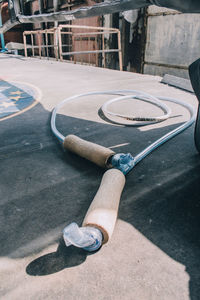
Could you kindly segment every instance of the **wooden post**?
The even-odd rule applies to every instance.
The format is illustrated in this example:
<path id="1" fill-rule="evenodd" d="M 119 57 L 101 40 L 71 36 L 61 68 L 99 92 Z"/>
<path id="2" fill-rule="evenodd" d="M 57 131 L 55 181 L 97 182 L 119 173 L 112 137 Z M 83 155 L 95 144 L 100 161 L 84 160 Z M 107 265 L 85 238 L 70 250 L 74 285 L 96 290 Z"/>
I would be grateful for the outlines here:
<path id="1" fill-rule="evenodd" d="M 61 33 L 61 29 L 59 26 L 58 31 L 58 35 L 59 47 L 59 51 L 60 61 L 63 61 L 62 50 L 62 40 Z"/>
<path id="2" fill-rule="evenodd" d="M 41 31 L 41 38 L 42 36 L 41 41 L 41 46 L 42 56 L 45 57 L 46 55 L 46 51 L 45 47 L 46 49 L 45 44 L 45 31 Z"/>
<path id="3" fill-rule="evenodd" d="M 32 56 L 35 56 L 34 48 L 34 44 L 33 35 L 31 32 L 31 40 L 32 52 Z"/>
<path id="4" fill-rule="evenodd" d="M 48 42 L 48 38 L 47 31 L 45 31 L 45 37 L 46 51 L 47 56 L 49 59 L 49 53 Z"/>
<path id="5" fill-rule="evenodd" d="M 82 51 L 83 38 L 81 35 L 80 38 L 81 49 Z M 81 66 L 83 63 L 83 55 L 81 55 Z"/>
<path id="6" fill-rule="evenodd" d="M 58 31 L 56 28 L 53 33 L 54 47 L 54 55 L 57 61 L 58 59 Z"/>
<path id="7" fill-rule="evenodd" d="M 122 56 L 121 41 L 121 35 L 119 30 L 117 34 L 118 36 L 118 47 L 119 53 L 118 51 L 119 61 L 119 67 L 120 71 L 123 71 Z"/>
<path id="8" fill-rule="evenodd" d="M 72 52 L 74 48 L 74 43 L 75 45 L 74 40 L 74 36 L 72 32 Z M 73 57 L 74 64 L 76 64 L 76 58 L 74 54 Z"/>
<path id="9" fill-rule="evenodd" d="M 96 34 L 95 39 L 95 49 L 98 49 L 97 36 Z M 98 67 L 98 53 L 96 53 L 96 67 Z"/>
<path id="10" fill-rule="evenodd" d="M 102 32 L 102 50 L 104 51 L 105 49 L 105 44 L 104 40 L 105 36 L 104 38 L 104 32 Z M 105 52 L 103 52 L 102 51 L 103 59 L 103 66 L 105 69 L 106 65 Z"/>
<path id="11" fill-rule="evenodd" d="M 41 60 L 41 33 L 40 35 L 39 30 L 37 33 L 38 37 L 39 51 L 39 56 Z"/>
<path id="12" fill-rule="evenodd" d="M 24 48 L 24 52 L 26 58 L 27 56 L 27 52 L 26 39 L 26 35 L 24 32 L 23 34 Z"/>

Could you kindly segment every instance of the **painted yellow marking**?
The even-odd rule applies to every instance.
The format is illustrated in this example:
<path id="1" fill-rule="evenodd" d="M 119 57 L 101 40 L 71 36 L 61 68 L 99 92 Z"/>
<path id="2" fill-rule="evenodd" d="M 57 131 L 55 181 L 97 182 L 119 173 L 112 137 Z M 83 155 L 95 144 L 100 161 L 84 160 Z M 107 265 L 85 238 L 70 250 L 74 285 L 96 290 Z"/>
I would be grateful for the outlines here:
<path id="1" fill-rule="evenodd" d="M 10 92 L 11 95 L 16 95 L 14 94 L 19 95 L 23 94 L 24 93 L 18 90 L 14 92 Z"/>
<path id="2" fill-rule="evenodd" d="M 38 100 L 36 99 L 35 98 L 35 102 L 29 106 L 22 110 L 18 112 L 11 115 L 9 115 L 0 119 L 0 122 L 11 118 L 15 116 L 19 115 L 27 111 L 32 108 L 37 104 L 38 104 Z"/>

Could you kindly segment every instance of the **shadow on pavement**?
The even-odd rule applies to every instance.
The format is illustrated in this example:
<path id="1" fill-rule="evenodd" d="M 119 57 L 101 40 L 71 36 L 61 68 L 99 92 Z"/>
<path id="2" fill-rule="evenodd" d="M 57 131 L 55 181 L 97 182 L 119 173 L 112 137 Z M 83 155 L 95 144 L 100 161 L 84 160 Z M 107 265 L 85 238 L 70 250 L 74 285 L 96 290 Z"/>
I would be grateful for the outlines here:
<path id="1" fill-rule="evenodd" d="M 66 246 L 63 239 L 61 239 L 59 243 L 57 251 L 40 257 L 33 261 L 27 266 L 26 270 L 27 274 L 34 276 L 42 276 L 52 274 L 60 271 L 66 268 L 70 268 L 81 264 L 86 260 L 87 256 L 89 253 L 82 249 L 74 247 L 75 246 L 66 247 Z"/>
<path id="2" fill-rule="evenodd" d="M 15 258 L 21 258 L 33 253 L 37 253 L 55 241 L 58 237 L 50 239 L 52 230 L 57 227 L 62 232 L 63 226 L 75 221 L 80 224 L 97 190 L 104 171 L 91 163 L 70 153 L 64 153 L 50 132 L 50 113 L 39 104 L 26 113 L 2 122 L 0 130 L 1 137 L 0 146 L 1 176 L 0 191 L 1 223 L 0 255 Z M 119 218 L 131 224 L 168 255 L 177 261 L 185 265 L 190 278 L 190 294 L 191 300 L 198 300 L 200 292 L 200 241 L 199 237 L 200 227 L 200 183 L 200 161 L 193 144 L 193 129 L 190 128 L 152 154 L 136 167 L 127 177 L 127 182 L 122 197 L 119 210 Z M 63 134 L 73 133 L 79 136 L 107 147 L 121 144 L 125 145 L 116 149 L 116 152 L 130 152 L 135 155 L 147 145 L 174 127 L 168 126 L 142 132 L 137 128 L 116 127 L 109 125 L 58 115 L 58 127 Z M 26 270 L 29 275 L 38 276 L 50 274 L 81 264 L 85 261 L 88 254 L 83 250 L 71 247 L 66 248 L 61 238 L 57 251 L 37 258 L 28 265 Z M 44 246 L 41 240 L 46 241 Z"/>
<path id="3" fill-rule="evenodd" d="M 136 201 L 129 199 L 127 204 L 125 200 L 119 211 L 119 217 L 130 223 L 153 243 L 157 246 L 169 256 L 182 264 L 186 266 L 186 271 L 190 277 L 189 290 L 190 288 L 190 300 L 196 300 L 199 298 L 200 288 L 199 282 L 200 278 L 200 261 L 198 258 L 200 254 L 200 240 L 199 236 L 200 228 L 200 166 L 198 162 L 197 166 L 168 182 L 160 186 L 155 187 L 149 192 L 141 196 Z M 129 182 L 125 190 L 124 198 L 126 199 L 131 192 L 131 186 Z"/>

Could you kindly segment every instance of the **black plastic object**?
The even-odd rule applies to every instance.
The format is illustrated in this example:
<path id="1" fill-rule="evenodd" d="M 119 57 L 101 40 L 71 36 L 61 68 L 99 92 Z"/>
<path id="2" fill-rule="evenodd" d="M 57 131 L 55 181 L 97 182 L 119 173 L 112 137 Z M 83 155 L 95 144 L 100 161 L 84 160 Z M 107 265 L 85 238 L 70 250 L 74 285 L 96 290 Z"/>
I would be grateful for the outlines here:
<path id="1" fill-rule="evenodd" d="M 199 102 L 200 102 L 200 57 L 199 59 L 192 63 L 189 67 L 189 74 L 192 86 L 196 96 Z M 199 153 L 200 153 L 200 108 L 198 104 L 198 111 L 195 128 L 194 138 L 196 147 Z"/>
<path id="2" fill-rule="evenodd" d="M 178 10 L 185 13 L 196 13 L 200 12 L 200 1 L 198 0 L 149 0 L 151 3 L 152 4 L 163 7 L 166 7 L 172 9 Z"/>

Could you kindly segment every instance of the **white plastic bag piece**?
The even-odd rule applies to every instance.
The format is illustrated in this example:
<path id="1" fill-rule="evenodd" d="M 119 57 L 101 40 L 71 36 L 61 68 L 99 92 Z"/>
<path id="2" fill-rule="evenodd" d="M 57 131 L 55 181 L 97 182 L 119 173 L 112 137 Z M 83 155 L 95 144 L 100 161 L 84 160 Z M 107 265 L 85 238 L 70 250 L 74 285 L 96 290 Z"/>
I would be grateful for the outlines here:
<path id="1" fill-rule="evenodd" d="M 90 251 L 94 251 L 98 249 L 101 245 L 102 241 L 102 235 L 99 229 L 87 226 L 85 227 L 80 227 L 74 222 L 64 228 L 63 232 L 63 236 L 65 243 L 67 247 L 71 245 Z"/>

